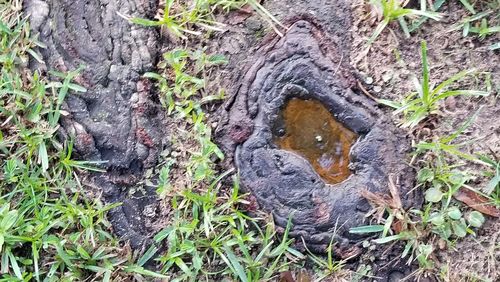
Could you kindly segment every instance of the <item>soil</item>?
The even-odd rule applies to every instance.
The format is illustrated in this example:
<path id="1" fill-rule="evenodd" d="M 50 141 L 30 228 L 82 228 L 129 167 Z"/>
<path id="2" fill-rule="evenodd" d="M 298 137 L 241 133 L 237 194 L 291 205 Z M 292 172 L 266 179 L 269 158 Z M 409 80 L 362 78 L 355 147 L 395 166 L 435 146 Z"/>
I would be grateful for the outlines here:
<path id="1" fill-rule="evenodd" d="M 281 40 L 259 16 L 242 10 L 219 16 L 218 20 L 227 24 L 226 30 L 203 42 L 209 52 L 223 54 L 231 60 L 228 65 L 209 80 L 214 88 L 223 86 L 231 96 L 215 113 L 209 114 L 218 125 L 216 137 L 229 158 L 221 166 L 234 166 L 233 159 L 242 174 L 242 185 L 254 194 L 263 209 L 273 211 L 278 225 L 285 226 L 289 211 L 297 210 L 295 235 L 303 235 L 316 250 L 323 251 L 331 236 L 336 218 L 355 217 L 338 235 L 344 246 L 359 245 L 363 238 L 353 236 L 345 230 L 363 222 L 363 213 L 369 206 L 359 195 L 360 188 L 387 192 L 387 178 L 389 174 L 400 175 L 402 196 L 411 188 L 414 171 L 406 163 L 411 138 L 429 138 L 449 133 L 480 107 L 484 106 L 478 117 L 465 133 L 464 139 L 481 138 L 467 146 L 469 151 L 492 151 L 500 156 L 500 106 L 497 99 L 500 86 L 500 51 L 491 51 L 486 47 L 499 40 L 491 37 L 479 41 L 475 36 L 462 37 L 461 31 L 447 32 L 448 27 L 466 17 L 466 12 L 457 1 L 447 1 L 443 8 L 448 17 L 440 22 L 428 21 L 407 39 L 396 22 L 386 28 L 365 55 L 366 42 L 377 22 L 369 17 L 370 7 L 363 1 L 278 0 L 264 2 L 266 8 L 289 28 Z M 165 218 L 170 209 L 157 199 L 153 186 L 141 185 L 146 171 L 155 168 L 161 152 L 170 146 L 171 132 L 175 127 L 160 108 L 154 87 L 141 75 L 148 71 L 154 71 L 161 51 L 172 48 L 170 39 L 154 29 L 130 24 L 119 14 L 152 19 L 158 8 L 156 1 L 128 0 L 48 0 L 25 0 L 25 11 L 31 15 L 31 27 L 48 47 L 42 50 L 45 66 L 32 62 L 31 68 L 65 71 L 86 65 L 77 82 L 89 89 L 87 93 L 69 96 L 63 108 L 69 113 L 62 121 L 61 137 L 74 139 L 77 156 L 81 159 L 104 162 L 105 173 L 92 174 L 88 181 L 101 189 L 107 202 L 124 202 L 109 214 L 115 232 L 135 248 L 143 248 L 151 244 L 151 235 L 165 226 Z M 279 150 L 273 145 L 270 124 L 287 97 L 295 96 L 319 99 L 346 127 L 364 137 L 355 145 L 351 155 L 356 173 L 335 189 L 324 183 L 305 160 L 288 152 Z M 425 128 L 406 135 L 394 127 L 389 109 L 380 108 L 369 97 L 399 99 L 413 89 L 409 76 L 420 73 L 419 45 L 422 38 L 428 42 L 432 81 L 438 82 L 470 66 L 491 74 L 492 95 L 484 98 L 459 97 L 447 100 L 442 115 L 427 122 Z M 478 232 L 476 240 L 457 241 L 456 249 L 440 251 L 438 259 L 447 266 L 450 281 L 479 276 L 499 281 L 498 252 L 500 221 L 491 218 L 486 226 Z M 280 59 L 286 63 L 302 63 L 313 68 L 316 72 L 302 72 L 299 64 L 294 68 L 281 67 L 282 75 L 289 75 L 295 83 L 287 85 L 275 68 Z M 411 269 L 393 265 L 377 272 L 387 280 L 406 275 Z M 483 74 L 460 84 L 462 88 L 481 89 L 487 76 Z M 275 179 L 260 176 L 251 161 L 251 154 L 257 154 L 258 167 L 268 166 Z M 417 190 L 404 199 L 407 207 L 421 204 Z M 397 250 L 376 259 L 374 264 L 396 260 Z M 286 195 L 268 200 L 267 195 L 285 191 Z M 477 187 L 484 187 L 484 179 L 478 176 Z M 490 25 L 499 25 L 498 18 L 491 17 Z M 312 194 L 311 189 L 315 190 L 316 200 L 303 196 Z M 274 88 L 287 90 L 272 96 Z M 360 84 L 367 90 L 369 96 L 357 88 Z M 477 1 L 476 5 L 486 5 L 485 1 Z M 363 254 L 361 262 L 370 262 Z M 279 60 L 271 58 L 275 51 Z"/>
<path id="2" fill-rule="evenodd" d="M 498 41 L 499 37 L 494 35 L 481 40 L 471 35 L 463 38 L 461 30 L 449 32 L 450 27 L 470 15 L 458 1 L 447 1 L 440 10 L 446 13 L 446 18 L 439 22 L 429 20 L 413 33 L 410 38 L 406 38 L 397 22 L 390 24 L 373 44 L 368 54 L 363 56 L 367 40 L 371 35 L 377 22 L 370 19 L 370 6 L 359 0 L 352 2 L 354 22 L 350 30 L 353 44 L 351 65 L 357 69 L 365 86 L 371 94 L 377 98 L 392 99 L 400 99 L 414 89 L 410 78 L 412 74 L 421 77 L 420 40 L 427 40 L 431 82 L 438 83 L 463 70 L 474 68 L 481 72 L 490 73 L 491 93 L 488 97 L 477 98 L 461 96 L 445 100 L 441 115 L 428 122 L 426 126 L 411 133 L 415 138 L 429 140 L 436 136 L 443 136 L 453 132 L 474 113 L 482 107 L 477 117 L 458 142 L 463 141 L 478 140 L 468 144 L 464 151 L 469 152 L 500 155 L 500 103 L 498 97 L 500 90 L 500 56 L 498 50 L 492 51 L 487 47 Z M 473 239 L 460 240 L 454 248 L 439 252 L 440 261 L 447 267 L 447 278 L 451 281 L 466 281 L 476 278 L 489 279 L 497 282 L 500 278 L 499 266 L 500 261 L 498 248 L 500 231 L 500 221 L 496 218 L 489 217 L 488 223 L 478 231 L 477 237 Z M 462 89 L 485 90 L 487 75 L 479 75 L 472 79 L 466 80 L 456 85 Z M 488 19 L 488 23 L 493 26 L 500 24 L 499 5 Z M 479 175 L 473 186 L 480 189 L 486 185 L 485 179 Z M 475 1 L 476 9 L 485 8 L 489 1 Z M 472 164 L 463 169 L 475 172 L 479 169 Z"/>

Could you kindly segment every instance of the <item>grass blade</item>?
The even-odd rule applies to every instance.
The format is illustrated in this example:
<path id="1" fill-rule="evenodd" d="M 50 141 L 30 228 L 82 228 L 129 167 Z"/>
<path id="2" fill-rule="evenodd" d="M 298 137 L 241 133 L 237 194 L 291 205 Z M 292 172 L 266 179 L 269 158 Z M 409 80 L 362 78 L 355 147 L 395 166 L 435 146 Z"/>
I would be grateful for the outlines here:
<path id="1" fill-rule="evenodd" d="M 374 31 L 374 32 L 368 41 L 367 45 L 371 45 L 376 39 L 388 24 L 389 22 L 388 20 L 384 20 L 378 24 Z"/>
<path id="2" fill-rule="evenodd" d="M 397 19 L 400 24 L 401 28 L 402 28 L 404 33 L 406 37 L 406 38 L 410 38 L 410 36 L 411 36 L 409 31 L 408 26 L 405 19 L 403 18 L 405 17 L 401 17 Z"/>
<path id="3" fill-rule="evenodd" d="M 496 42 L 498 43 L 495 43 L 489 46 L 488 49 L 491 50 L 495 50 L 500 49 L 500 42 Z"/>
<path id="4" fill-rule="evenodd" d="M 422 41 L 421 44 L 421 49 L 422 65 L 423 71 L 422 92 L 422 100 L 427 107 L 430 103 L 429 98 L 430 93 L 429 87 L 430 89 L 429 82 L 429 69 L 427 57 L 427 45 L 426 41 Z"/>
<path id="5" fill-rule="evenodd" d="M 473 14 L 476 14 L 476 12 L 471 4 L 466 0 L 459 0 L 467 10 Z"/>
<path id="6" fill-rule="evenodd" d="M 435 96 L 441 92 L 444 88 L 457 81 L 477 71 L 474 69 L 469 69 L 460 72 L 454 75 L 450 78 L 444 81 L 437 86 L 432 92 L 432 96 Z"/>
<path id="7" fill-rule="evenodd" d="M 39 146 L 39 150 L 38 155 L 39 153 L 39 159 L 42 165 L 42 167 L 43 171 L 47 171 L 47 170 L 49 166 L 49 162 L 47 150 L 45 143 L 46 142 L 42 140 L 42 141 Z"/>
<path id="8" fill-rule="evenodd" d="M 382 238 L 380 238 L 372 241 L 378 244 L 382 244 L 387 243 L 393 241 L 402 239 L 404 237 L 400 234 L 396 234 L 398 235 L 393 235 Z"/>
<path id="9" fill-rule="evenodd" d="M 229 247 L 225 246 L 224 245 L 223 249 L 225 252 L 227 256 L 227 257 L 231 263 L 232 267 L 236 273 L 235 272 L 242 282 L 247 282 L 248 280 L 245 272 L 243 268 L 239 262 L 237 258 L 233 252 Z"/>
<path id="10" fill-rule="evenodd" d="M 468 128 L 477 117 L 482 109 L 482 107 L 480 107 L 477 111 L 462 124 L 455 132 L 447 137 L 442 139 L 441 142 L 446 144 L 451 142 L 467 128 Z"/>
<path id="11" fill-rule="evenodd" d="M 432 99 L 432 103 L 433 103 L 451 96 L 457 96 L 461 95 L 468 96 L 488 96 L 490 92 L 485 91 L 473 90 L 450 90 L 452 91 L 447 91 L 437 96 Z"/>
<path id="12" fill-rule="evenodd" d="M 158 249 L 155 245 L 151 245 L 151 246 L 137 262 L 138 267 L 139 266 L 142 266 L 147 262 L 157 253 Z"/>
<path id="13" fill-rule="evenodd" d="M 356 234 L 375 233 L 382 232 L 384 229 L 384 225 L 365 225 L 367 226 L 362 226 L 351 228 L 349 231 L 349 233 Z"/>
<path id="14" fill-rule="evenodd" d="M 125 268 L 124 271 L 130 273 L 136 273 L 152 277 L 167 279 L 169 278 L 169 277 L 159 273 L 154 272 L 150 270 L 148 270 L 140 266 L 134 265 L 130 265 Z"/>

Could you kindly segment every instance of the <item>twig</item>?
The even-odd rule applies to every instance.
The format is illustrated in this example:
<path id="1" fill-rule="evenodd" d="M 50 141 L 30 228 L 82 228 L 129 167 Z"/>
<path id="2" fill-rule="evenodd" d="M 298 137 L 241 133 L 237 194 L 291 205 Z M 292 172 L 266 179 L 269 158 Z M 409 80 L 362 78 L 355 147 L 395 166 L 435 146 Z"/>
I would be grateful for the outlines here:
<path id="1" fill-rule="evenodd" d="M 375 101 L 377 101 L 377 98 L 376 98 L 366 90 L 359 80 L 357 82 L 358 87 L 362 90 L 362 92 L 370 98 Z"/>

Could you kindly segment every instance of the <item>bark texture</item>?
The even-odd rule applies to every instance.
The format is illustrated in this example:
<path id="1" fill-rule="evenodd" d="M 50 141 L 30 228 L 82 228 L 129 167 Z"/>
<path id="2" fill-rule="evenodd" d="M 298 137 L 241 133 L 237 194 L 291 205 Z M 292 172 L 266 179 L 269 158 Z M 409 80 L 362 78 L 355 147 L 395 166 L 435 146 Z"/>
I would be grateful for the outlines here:
<path id="1" fill-rule="evenodd" d="M 320 7 L 325 9 L 314 14 L 297 14 L 290 21 L 290 27 L 282 38 L 278 36 L 265 38 L 244 67 L 240 69 L 233 81 L 234 96 L 226 105 L 216 134 L 219 144 L 232 159 L 239 170 L 242 187 L 254 196 L 261 208 L 272 213 L 278 226 L 285 228 L 289 218 L 292 223 L 291 236 L 304 239 L 309 246 L 320 253 L 325 251 L 333 236 L 346 252 L 367 237 L 348 233 L 351 227 L 368 224 L 365 215 L 370 209 L 369 203 L 361 194 L 362 190 L 389 195 L 389 177 L 400 180 L 397 184 L 405 207 L 421 205 L 422 199 L 419 189 L 409 193 L 413 187 L 414 171 L 406 163 L 410 142 L 376 106 L 373 101 L 356 89 L 355 71 L 349 66 L 350 37 L 346 31 L 350 23 L 350 15 L 342 1 L 334 3 L 309 3 L 310 7 Z M 350 152 L 350 167 L 354 173 L 346 180 L 334 185 L 326 184 L 306 159 L 294 153 L 280 149 L 273 142 L 280 111 L 290 98 L 315 99 L 323 103 L 337 120 L 360 136 Z M 301 8 L 305 1 L 291 1 Z M 331 18 L 325 10 L 340 16 Z"/>
<path id="2" fill-rule="evenodd" d="M 162 112 L 151 90 L 150 81 L 141 77 L 144 72 L 153 70 L 158 54 L 158 34 L 152 29 L 147 29 L 130 23 L 119 14 L 141 17 L 152 17 L 156 12 L 158 1 L 138 0 L 25 0 L 25 10 L 30 16 L 33 30 L 40 33 L 39 39 L 46 44 L 47 48 L 41 50 L 46 65 L 32 65 L 39 69 L 67 71 L 83 67 L 77 82 L 87 88 L 88 92 L 81 94 L 72 93 L 67 97 L 63 109 L 70 113 L 61 120 L 63 137 L 73 139 L 77 155 L 84 160 L 102 161 L 107 173 L 93 175 L 93 182 L 102 188 L 105 198 L 109 202 L 123 202 L 122 206 L 111 211 L 110 216 L 115 232 L 126 239 L 130 239 L 133 246 L 141 246 L 147 238 L 145 210 L 155 209 L 156 201 L 153 193 L 131 189 L 144 169 L 155 165 L 159 152 L 165 144 L 166 129 L 162 122 Z"/>

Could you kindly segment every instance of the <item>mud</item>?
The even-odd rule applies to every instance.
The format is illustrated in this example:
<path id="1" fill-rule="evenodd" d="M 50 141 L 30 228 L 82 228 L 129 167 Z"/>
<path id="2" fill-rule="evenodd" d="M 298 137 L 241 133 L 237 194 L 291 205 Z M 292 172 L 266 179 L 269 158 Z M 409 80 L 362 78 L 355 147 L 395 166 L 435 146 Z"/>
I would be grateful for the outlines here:
<path id="1" fill-rule="evenodd" d="M 40 50 L 46 63 L 40 66 L 33 61 L 31 69 L 71 71 L 83 66 L 83 70 L 77 78 L 77 82 L 87 88 L 87 92 L 80 94 L 73 93 L 66 98 L 63 109 L 69 113 L 61 121 L 63 139 L 74 141 L 75 156 L 82 160 L 99 161 L 106 172 L 92 175 L 89 181 L 102 190 L 106 202 L 123 202 L 121 206 L 111 211 L 109 215 L 115 232 L 136 247 L 142 246 L 148 239 L 148 217 L 143 215 L 146 209 L 154 210 L 157 204 L 154 194 L 154 190 L 150 193 L 134 188 L 144 169 L 151 167 L 156 164 L 159 153 L 166 144 L 167 128 L 162 122 L 163 114 L 151 89 L 151 82 L 141 77 L 144 72 L 153 70 L 158 54 L 158 35 L 155 30 L 132 25 L 117 14 L 151 18 L 156 13 L 157 1 L 127 0 L 93 0 L 89 1 L 57 0 L 50 1 L 26 0 L 24 4 L 25 12 L 30 15 L 32 29 L 48 47 Z"/>
<path id="2" fill-rule="evenodd" d="M 352 70 L 342 61 L 347 52 L 338 50 L 339 46 L 330 41 L 319 25 L 306 20 L 299 20 L 293 23 L 283 38 L 277 37 L 264 43 L 253 59 L 255 63 L 249 66 L 243 74 L 233 101 L 228 105 L 227 118 L 222 122 L 217 134 L 219 143 L 225 148 L 227 155 L 234 156 L 235 165 L 239 169 L 241 186 L 254 195 L 261 208 L 272 213 L 278 226 L 285 228 L 289 219 L 292 223 L 291 237 L 303 237 L 310 248 L 320 252 L 325 251 L 333 235 L 342 248 L 349 248 L 354 244 L 363 240 L 363 236 L 350 234 L 348 230 L 352 227 L 366 224 L 365 215 L 371 207 L 360 193 L 364 189 L 374 192 L 388 193 L 388 178 L 399 179 L 398 183 L 405 207 L 421 204 L 421 198 L 418 191 L 409 192 L 413 187 L 414 172 L 406 163 L 409 141 L 397 131 L 390 120 L 376 108 L 370 99 L 353 91 L 355 79 Z M 344 181 L 333 185 L 325 183 L 307 160 L 296 153 L 280 149 L 273 140 L 273 127 L 286 103 L 292 98 L 313 99 L 321 102 L 336 119 L 359 137 L 349 153 L 351 176 Z M 343 42 L 344 47 L 348 41 L 347 36 Z"/>

